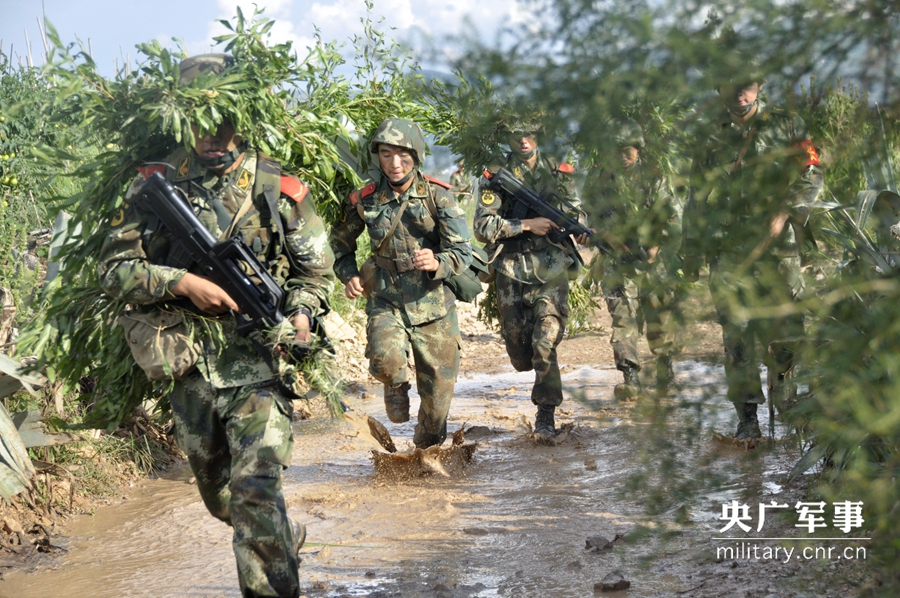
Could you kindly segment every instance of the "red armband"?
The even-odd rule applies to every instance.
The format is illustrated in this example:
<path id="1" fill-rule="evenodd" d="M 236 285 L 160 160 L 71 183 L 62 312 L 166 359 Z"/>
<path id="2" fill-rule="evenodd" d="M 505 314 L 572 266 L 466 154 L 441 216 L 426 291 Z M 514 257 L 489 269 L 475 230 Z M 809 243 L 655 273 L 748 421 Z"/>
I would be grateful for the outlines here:
<path id="1" fill-rule="evenodd" d="M 795 144 L 795 147 L 802 149 L 805 155 L 805 159 L 804 166 L 814 165 L 819 166 L 820 162 L 818 154 L 811 140 L 807 139 Z"/>
<path id="2" fill-rule="evenodd" d="M 286 195 L 298 203 L 302 202 L 310 189 L 300 180 L 289 176 L 283 175 L 281 178 L 281 182 L 280 187 L 281 193 Z"/>

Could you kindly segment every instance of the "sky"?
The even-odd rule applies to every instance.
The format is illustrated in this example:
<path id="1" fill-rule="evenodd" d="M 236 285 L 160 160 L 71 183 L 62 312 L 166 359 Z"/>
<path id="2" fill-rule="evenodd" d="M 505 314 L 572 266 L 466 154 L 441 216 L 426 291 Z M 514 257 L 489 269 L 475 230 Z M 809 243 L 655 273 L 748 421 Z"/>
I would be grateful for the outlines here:
<path id="1" fill-rule="evenodd" d="M 229 19 L 236 14 L 236 6 L 240 5 L 246 16 L 252 14 L 254 2 L 246 0 L 156 0 L 152 2 L 128 0 L 0 0 L 0 37 L 3 53 L 9 55 L 12 48 L 14 65 L 18 60 L 17 55 L 26 60 L 26 29 L 36 65 L 43 64 L 44 49 L 37 20 L 44 14 L 57 30 L 64 44 L 79 40 L 92 46 L 94 59 L 103 74 L 112 76 L 116 62 L 121 68 L 124 54 L 133 65 L 139 56 L 135 44 L 157 39 L 167 47 L 177 47 L 172 38 L 182 39 L 189 54 L 217 51 L 211 38 L 226 32 L 217 19 Z M 402 41 L 419 40 L 425 37 L 439 38 L 460 33 L 466 25 L 468 15 L 478 15 L 478 30 L 485 36 L 493 36 L 499 22 L 522 22 L 527 12 L 514 0 L 492 0 L 489 13 L 478 0 L 374 0 L 373 18 L 385 17 L 377 28 Z M 346 53 L 352 53 L 351 37 L 362 32 L 361 18 L 366 14 L 365 0 L 256 0 L 258 5 L 265 8 L 265 15 L 277 21 L 272 30 L 272 42 L 291 40 L 301 57 L 305 55 L 304 48 L 312 44 L 316 26 L 326 41 L 346 42 Z"/>

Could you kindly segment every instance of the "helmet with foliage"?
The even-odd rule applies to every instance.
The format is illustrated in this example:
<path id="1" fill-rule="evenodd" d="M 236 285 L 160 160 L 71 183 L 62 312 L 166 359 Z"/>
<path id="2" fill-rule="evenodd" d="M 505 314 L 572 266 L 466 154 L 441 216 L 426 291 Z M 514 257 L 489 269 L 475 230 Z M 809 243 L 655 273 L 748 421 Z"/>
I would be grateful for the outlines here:
<path id="1" fill-rule="evenodd" d="M 187 58 L 181 61 L 179 65 L 180 74 L 178 82 L 179 85 L 187 85 L 199 75 L 205 73 L 220 74 L 230 67 L 234 65 L 234 60 L 232 56 L 222 53 L 208 53 Z"/>
<path id="2" fill-rule="evenodd" d="M 411 150 L 418 166 L 424 162 L 426 150 L 424 134 L 418 125 L 410 120 L 398 118 L 386 118 L 377 128 L 370 142 L 370 153 L 378 153 L 378 144 L 386 144 L 401 147 Z"/>
<path id="3" fill-rule="evenodd" d="M 755 82 L 761 85 L 765 82 L 765 73 L 758 56 L 752 47 L 753 41 L 749 39 L 744 39 L 731 28 L 726 28 L 721 32 L 712 49 L 714 54 L 710 57 L 710 74 L 717 87 L 741 85 L 746 86 Z"/>
<path id="4" fill-rule="evenodd" d="M 532 135 L 539 134 L 542 130 L 542 124 L 538 115 L 522 116 L 514 115 L 500 122 L 498 126 L 498 131 L 502 134 L 506 135 L 519 133 L 523 134 Z"/>
<path id="5" fill-rule="evenodd" d="M 616 144 L 618 148 L 629 147 L 644 148 L 645 142 L 642 129 L 638 122 L 630 118 L 616 119 L 609 122 L 609 130 L 613 133 Z"/>

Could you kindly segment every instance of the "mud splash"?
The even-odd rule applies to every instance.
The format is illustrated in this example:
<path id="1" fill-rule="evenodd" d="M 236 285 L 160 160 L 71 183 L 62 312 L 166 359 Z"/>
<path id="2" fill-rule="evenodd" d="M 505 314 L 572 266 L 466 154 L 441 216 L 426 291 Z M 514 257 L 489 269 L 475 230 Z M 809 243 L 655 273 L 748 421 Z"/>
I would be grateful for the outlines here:
<path id="1" fill-rule="evenodd" d="M 479 444 L 473 462 L 454 475 L 396 479 L 375 475 L 369 445 L 359 440 L 354 429 L 318 418 L 296 424 L 294 463 L 285 473 L 285 493 L 290 514 L 308 525 L 308 542 L 302 551 L 301 581 L 305 597 L 357 596 L 418 598 L 533 597 L 543 596 L 580 597 L 593 595 L 594 584 L 616 570 L 632 582 L 626 596 L 729 596 L 748 589 L 761 595 L 793 596 L 804 571 L 787 565 L 761 575 L 770 564 L 717 562 L 715 543 L 723 503 L 739 498 L 764 502 L 784 491 L 783 476 L 796 456 L 785 443 L 747 453 L 711 441 L 712 431 L 726 433 L 735 425 L 731 406 L 722 400 L 724 379 L 721 367 L 695 362 L 678 362 L 675 369 L 679 388 L 661 402 L 671 407 L 670 424 L 699 429 L 693 446 L 683 446 L 687 469 L 709 469 L 720 481 L 685 507 L 694 524 L 676 524 L 674 510 L 649 519 L 643 490 L 629 490 L 633 473 L 644 467 L 639 451 L 654 428 L 642 405 L 619 405 L 611 394 L 619 375 L 614 369 L 564 368 L 567 398 L 558 412 L 557 426 L 572 425 L 568 436 L 559 446 L 541 446 L 526 438 L 535 414 L 529 396 L 534 373 L 477 374 L 459 379 L 451 412 L 450 431 L 469 426 L 466 438 Z M 73 522 L 62 545 L 66 552 L 27 571 L 12 571 L 0 585 L 3 598 L 60 597 L 173 596 L 238 598 L 229 528 L 208 516 L 185 470 L 173 479 L 146 481 L 124 503 Z M 350 400 L 351 407 L 385 421 L 379 391 Z M 400 451 L 411 451 L 414 421 L 401 424 L 384 423 Z M 586 550 L 586 538 L 624 536 L 611 549 Z M 415 413 L 418 395 L 411 393 Z M 832 595 L 848 596 L 845 588 Z"/>

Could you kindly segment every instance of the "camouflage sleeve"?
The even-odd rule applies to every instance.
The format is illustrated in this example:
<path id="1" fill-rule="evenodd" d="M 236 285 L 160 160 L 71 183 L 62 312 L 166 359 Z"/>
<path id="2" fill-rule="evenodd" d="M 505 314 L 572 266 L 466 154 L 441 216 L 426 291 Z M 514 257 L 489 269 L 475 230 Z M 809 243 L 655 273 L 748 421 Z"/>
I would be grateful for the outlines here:
<path id="1" fill-rule="evenodd" d="M 796 115 L 791 123 L 791 134 L 792 144 L 798 154 L 797 165 L 800 170 L 799 176 L 793 177 L 789 196 L 788 209 L 791 216 L 801 222 L 806 222 L 811 206 L 817 199 L 823 187 L 824 181 L 824 171 L 817 152 L 805 124 L 800 116 Z"/>
<path id="2" fill-rule="evenodd" d="M 585 212 L 582 208 L 582 201 L 576 186 L 573 174 L 568 172 L 564 172 L 557 170 L 556 175 L 558 192 L 560 196 L 565 204 L 565 211 L 572 216 L 576 216 L 580 224 L 587 225 L 587 216 Z"/>
<path id="3" fill-rule="evenodd" d="M 98 272 L 101 288 L 109 296 L 129 303 L 144 304 L 173 299 L 172 289 L 186 275 L 186 270 L 151 263 L 142 235 L 148 224 L 149 216 L 134 205 L 136 190 L 146 180 L 139 174 L 133 181 L 123 203 L 109 219 L 110 230 L 102 246 L 99 259 Z M 150 244 L 165 244 L 165 239 L 157 235 Z M 164 251 L 151 251 L 155 255 L 165 255 Z"/>
<path id="4" fill-rule="evenodd" d="M 352 278 L 360 275 L 356 259 L 357 245 L 357 239 L 365 229 L 365 224 L 354 205 L 347 201 L 344 206 L 344 219 L 332 228 L 330 242 L 335 258 L 334 270 L 339 280 L 345 284 Z"/>
<path id="5" fill-rule="evenodd" d="M 309 196 L 299 203 L 282 194 L 279 204 L 279 211 L 285 226 L 285 251 L 290 252 L 292 266 L 289 278 L 284 284 L 286 295 L 284 307 L 285 315 L 289 317 L 301 309 L 307 309 L 314 317 L 324 315 L 330 311 L 330 297 L 335 287 L 334 262 L 334 255 L 328 241 L 328 235 L 323 221 L 317 214 L 314 203 Z"/>
<path id="6" fill-rule="evenodd" d="M 656 178 L 654 185 L 653 219 L 656 225 L 654 228 L 659 236 L 658 245 L 673 248 L 679 248 L 682 232 L 682 218 L 681 209 L 670 183 L 665 177 L 660 176 Z"/>
<path id="7" fill-rule="evenodd" d="M 708 193 L 708 185 L 704 177 L 704 158 L 698 154 L 693 157 L 689 178 L 689 187 L 682 218 L 682 237 L 680 254 L 684 257 L 702 259 L 705 253 L 703 246 L 703 236 L 708 224 L 708 214 L 704 213 L 705 204 Z"/>
<path id="8" fill-rule="evenodd" d="M 477 240 L 483 243 L 495 243 L 503 239 L 517 236 L 523 232 L 521 222 L 517 219 L 505 219 L 498 214 L 503 204 L 501 196 L 487 188 L 487 180 L 483 176 L 478 187 L 476 210 L 473 223 L 474 235 Z"/>
<path id="9" fill-rule="evenodd" d="M 445 189 L 432 185 L 437 213 L 437 225 L 440 241 L 439 252 L 434 255 L 439 262 L 439 267 L 430 277 L 436 280 L 442 280 L 462 272 L 472 263 L 471 235 L 466 221 L 465 214 L 451 194 Z"/>

